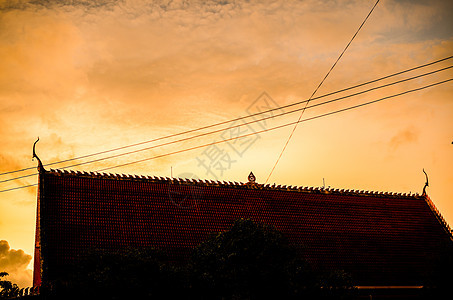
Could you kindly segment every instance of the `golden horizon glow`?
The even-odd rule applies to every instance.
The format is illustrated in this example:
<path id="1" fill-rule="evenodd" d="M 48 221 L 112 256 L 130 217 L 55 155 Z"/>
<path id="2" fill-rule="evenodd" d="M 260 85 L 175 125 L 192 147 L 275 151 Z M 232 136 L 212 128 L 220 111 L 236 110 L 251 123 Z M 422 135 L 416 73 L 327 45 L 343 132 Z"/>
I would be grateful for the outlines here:
<path id="1" fill-rule="evenodd" d="M 375 0 L 363 1 L 235 1 L 152 2 L 127 0 L 65 1 L 0 1 L 0 129 L 2 140 L 0 147 L 0 173 L 37 165 L 31 158 L 32 145 L 38 136 L 37 152 L 44 164 L 123 146 L 247 115 L 263 103 L 262 93 L 267 92 L 276 107 L 307 99 L 327 72 L 374 4 Z M 299 124 L 269 183 L 305 186 L 327 186 L 342 189 L 421 193 L 425 180 L 423 167 L 429 175 L 428 194 L 448 223 L 453 225 L 453 143 L 453 86 L 451 82 L 353 110 Z M 453 54 L 453 2 L 440 0 L 428 1 L 389 0 L 380 2 L 367 22 L 319 91 L 317 96 L 427 63 Z M 223 162 L 223 168 L 205 169 L 201 161 L 208 158 L 204 148 L 111 170 L 111 172 L 168 176 L 195 176 L 202 178 L 245 182 L 251 170 L 260 184 L 265 181 L 292 128 L 286 128 L 259 134 L 257 139 L 239 149 L 237 144 L 218 144 L 218 150 L 232 160 Z M 36 187 L 0 193 L 0 240 L 5 240 L 12 249 L 22 249 L 27 254 L 33 255 L 36 206 Z M 306 111 L 303 119 L 426 85 L 453 77 L 450 69 L 436 74 Z M 106 161 L 80 166 L 72 169 L 91 171 L 221 140 L 228 132 L 213 135 Z M 31 285 L 31 272 L 24 267 L 27 255 L 11 269 L 9 279 L 23 286 Z M 0 184 L 0 190 L 36 183 L 37 176 Z M 296 121 L 300 114 L 296 113 L 268 121 L 267 128 Z M 452 65 L 452 61 L 445 61 L 435 66 L 411 73 L 411 76 Z M 25 172 L 0 176 L 4 180 L 29 173 Z M 261 130 L 260 124 L 253 124 L 249 130 Z"/>

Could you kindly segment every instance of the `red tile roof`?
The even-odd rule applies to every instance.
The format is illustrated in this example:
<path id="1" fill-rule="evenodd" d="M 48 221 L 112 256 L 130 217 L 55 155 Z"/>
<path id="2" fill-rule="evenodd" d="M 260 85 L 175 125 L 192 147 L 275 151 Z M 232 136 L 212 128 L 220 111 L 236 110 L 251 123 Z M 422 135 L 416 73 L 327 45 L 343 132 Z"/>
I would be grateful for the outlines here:
<path id="1" fill-rule="evenodd" d="M 342 269 L 352 274 L 358 285 L 423 285 L 423 275 L 432 271 L 432 262 L 444 244 L 453 242 L 452 232 L 435 207 L 429 197 L 416 194 L 406 194 L 285 186 L 274 186 L 250 183 L 207 181 L 126 175 L 49 170 L 40 172 L 38 199 L 38 214 L 35 262 L 34 286 L 40 285 L 41 280 L 52 280 L 64 274 L 66 267 L 82 250 L 91 248 L 114 249 L 129 247 L 156 247 L 166 250 L 173 260 L 185 259 L 190 255 L 191 249 L 205 239 L 210 233 L 227 230 L 236 218 L 249 218 L 272 225 L 284 233 L 292 244 L 299 247 L 305 258 L 316 268 Z"/>

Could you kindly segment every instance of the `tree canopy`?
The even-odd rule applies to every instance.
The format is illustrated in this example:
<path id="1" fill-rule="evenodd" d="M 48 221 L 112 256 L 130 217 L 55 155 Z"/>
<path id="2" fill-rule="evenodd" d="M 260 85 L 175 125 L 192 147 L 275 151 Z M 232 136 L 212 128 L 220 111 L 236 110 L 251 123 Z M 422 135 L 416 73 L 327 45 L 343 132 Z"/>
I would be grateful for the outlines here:
<path id="1" fill-rule="evenodd" d="M 248 219 L 240 219 L 235 221 L 230 230 L 213 234 L 204 242 L 195 248 L 191 266 L 194 279 L 194 287 L 198 294 L 206 299 L 285 299 L 302 297 L 307 298 L 317 298 L 350 294 L 352 290 L 352 283 L 348 274 L 341 270 L 335 270 L 327 274 L 319 274 L 310 268 L 308 263 L 301 258 L 300 251 L 289 244 L 284 235 L 274 227 Z"/>
<path id="2" fill-rule="evenodd" d="M 0 299 L 4 299 L 16 297 L 19 295 L 19 287 L 15 284 L 10 281 L 6 280 L 0 279 L 0 289 L 1 287 L 0 294 Z M 2 278 L 9 275 L 7 272 L 0 272 L 0 278 Z"/>
<path id="3" fill-rule="evenodd" d="M 128 299 L 132 298 L 147 299 L 179 298 L 190 299 L 280 299 L 319 298 L 332 295 L 347 295 L 352 289 L 350 277 L 340 269 L 328 274 L 318 274 L 300 257 L 300 249 L 296 249 L 290 245 L 284 235 L 274 227 L 247 219 L 238 219 L 229 230 L 212 234 L 194 249 L 191 259 L 181 264 L 171 263 L 163 253 L 155 249 L 131 249 L 118 251 L 92 250 L 80 255 L 70 277 L 62 279 L 42 288 L 42 292 L 50 295 L 70 297 L 77 299 L 89 296 L 105 299 Z"/>
<path id="4" fill-rule="evenodd" d="M 235 222 L 230 230 L 214 234 L 195 249 L 192 261 L 192 271 L 195 277 L 195 285 L 200 290 L 204 290 L 207 298 L 245 299 L 254 298 L 261 299 L 266 296 L 280 297 L 288 293 L 290 278 L 288 268 L 294 260 L 294 253 L 281 233 L 272 227 L 249 220 L 241 219 Z"/>

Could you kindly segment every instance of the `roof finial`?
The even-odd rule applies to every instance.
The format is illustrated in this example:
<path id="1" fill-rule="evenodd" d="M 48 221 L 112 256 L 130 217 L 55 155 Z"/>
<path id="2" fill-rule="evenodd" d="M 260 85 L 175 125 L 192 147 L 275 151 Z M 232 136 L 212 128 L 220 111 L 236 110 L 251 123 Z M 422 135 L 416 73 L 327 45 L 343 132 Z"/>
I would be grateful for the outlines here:
<path id="1" fill-rule="evenodd" d="M 33 154 L 32 159 L 35 158 L 38 160 L 38 171 L 40 172 L 44 170 L 44 168 L 41 161 L 37 155 L 36 154 L 35 147 L 38 141 L 39 141 L 39 136 L 35 142 L 34 141 L 33 148 Z"/>
<path id="2" fill-rule="evenodd" d="M 250 174 L 248 176 L 249 183 L 255 183 L 256 178 L 254 174 L 252 173 L 254 172 L 250 172 Z"/>
<path id="3" fill-rule="evenodd" d="M 424 173 L 426 178 L 426 182 L 423 188 L 423 191 L 422 196 L 426 196 L 427 195 L 426 192 L 426 187 L 428 187 L 429 186 L 428 177 L 427 173 L 425 171 L 423 167 L 423 173 Z"/>

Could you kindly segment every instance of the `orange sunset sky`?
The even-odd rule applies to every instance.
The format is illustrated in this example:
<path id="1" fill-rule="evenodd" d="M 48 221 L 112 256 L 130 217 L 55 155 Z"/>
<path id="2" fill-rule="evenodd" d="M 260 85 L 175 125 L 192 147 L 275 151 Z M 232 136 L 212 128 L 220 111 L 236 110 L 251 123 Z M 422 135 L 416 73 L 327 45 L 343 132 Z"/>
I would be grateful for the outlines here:
<path id="1" fill-rule="evenodd" d="M 77 157 L 156 138 L 254 113 L 267 107 L 276 108 L 309 98 L 374 5 L 376 0 L 228 1 L 210 1 L 68 0 L 58 1 L 0 0 L 0 173 L 37 166 L 31 158 L 33 142 L 39 137 L 37 152 L 44 164 Z M 268 183 L 332 188 L 410 193 L 421 193 L 425 182 L 423 167 L 429 175 L 428 194 L 449 224 L 453 224 L 453 83 L 449 82 L 356 109 L 300 123 Z M 368 20 L 315 96 L 322 95 L 453 55 L 453 0 L 381 0 Z M 259 184 L 265 182 L 293 127 L 285 127 L 238 140 L 107 170 L 111 172 L 236 181 L 247 181 L 247 175 L 253 170 Z M 23 287 L 31 285 L 31 265 L 34 243 L 37 188 L 33 186 L 0 193 L 0 270 L 10 272 L 9 279 Z M 453 78 L 452 68 L 431 75 L 306 110 L 301 119 L 312 117 Z M 224 128 L 242 121 L 226 123 L 216 134 L 71 168 L 75 170 L 93 171 L 221 140 L 234 136 L 233 131 Z M 296 121 L 301 112 L 239 127 L 239 133 L 250 133 Z M 0 190 L 38 183 L 36 175 L 15 180 L 8 179 L 35 173 L 35 169 L 0 176 Z M 453 65 L 453 58 L 433 65 L 352 91 L 342 92 L 341 96 Z M 51 166 L 56 168 L 176 140 L 174 138 Z M 338 96 L 310 101 L 309 106 Z M 290 111 L 293 107 L 275 112 Z"/>

